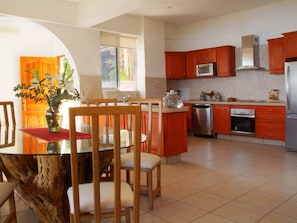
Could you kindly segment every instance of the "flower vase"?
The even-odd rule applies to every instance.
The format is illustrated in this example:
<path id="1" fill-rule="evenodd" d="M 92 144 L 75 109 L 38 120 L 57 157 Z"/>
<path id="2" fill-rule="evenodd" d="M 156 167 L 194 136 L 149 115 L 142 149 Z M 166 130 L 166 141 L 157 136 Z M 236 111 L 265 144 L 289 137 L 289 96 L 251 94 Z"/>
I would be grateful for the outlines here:
<path id="1" fill-rule="evenodd" d="M 49 131 L 49 132 L 53 133 L 57 133 L 61 132 L 62 126 L 62 124 L 63 116 L 59 114 L 47 112 L 46 114 L 46 118 Z"/>
<path id="2" fill-rule="evenodd" d="M 61 146 L 62 142 L 60 141 L 55 141 L 53 142 L 48 142 L 47 149 L 48 154 L 60 154 L 61 152 Z"/>

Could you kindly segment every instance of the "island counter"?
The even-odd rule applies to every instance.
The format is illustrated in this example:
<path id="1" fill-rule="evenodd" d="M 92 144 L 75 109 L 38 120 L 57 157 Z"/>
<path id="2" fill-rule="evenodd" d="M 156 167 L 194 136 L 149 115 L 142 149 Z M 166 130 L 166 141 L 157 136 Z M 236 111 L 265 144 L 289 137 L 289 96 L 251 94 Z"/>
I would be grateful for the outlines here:
<path id="1" fill-rule="evenodd" d="M 163 107 L 162 116 L 162 147 L 160 155 L 163 163 L 171 163 L 176 162 L 180 160 L 180 154 L 187 152 L 187 115 L 189 108 L 186 106 L 179 108 L 169 108 Z M 157 133 L 153 133 L 153 145 L 158 143 L 154 143 L 154 139 L 158 140 L 157 139 Z M 157 123 L 157 113 L 154 119 L 154 112 L 153 114 L 153 122 L 156 121 Z M 157 152 L 157 148 L 153 149 L 153 151 Z"/>

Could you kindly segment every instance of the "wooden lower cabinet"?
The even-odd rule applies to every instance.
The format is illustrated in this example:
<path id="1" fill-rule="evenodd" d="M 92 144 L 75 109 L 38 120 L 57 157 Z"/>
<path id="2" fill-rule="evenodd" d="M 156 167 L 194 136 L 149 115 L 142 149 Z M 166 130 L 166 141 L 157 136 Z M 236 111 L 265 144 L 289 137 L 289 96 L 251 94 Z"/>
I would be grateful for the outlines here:
<path id="1" fill-rule="evenodd" d="M 285 107 L 283 106 L 257 106 L 256 109 L 256 137 L 260 138 L 264 138 L 278 140 L 285 140 Z"/>
<path id="2" fill-rule="evenodd" d="M 161 154 L 161 156 L 165 156 L 166 157 L 171 156 L 178 155 L 182 153 L 187 152 L 187 112 L 177 112 L 173 113 L 163 113 L 163 150 Z"/>
<path id="3" fill-rule="evenodd" d="M 160 155 L 163 157 L 166 157 L 178 155 L 182 153 L 187 152 L 187 112 L 174 112 L 170 113 L 162 113 L 162 138 L 163 144 Z M 152 153 L 157 153 L 157 148 L 158 130 L 155 123 L 157 123 L 158 119 L 157 113 L 153 113 L 152 140 Z M 146 133 L 146 128 L 142 125 L 142 133 Z M 146 118 L 147 120 L 147 113 L 143 112 L 143 119 Z"/>
<path id="4" fill-rule="evenodd" d="M 228 105 L 213 105 L 213 129 L 214 133 L 226 134 L 230 134 L 231 130 L 231 123 L 230 110 L 230 106 Z"/>
<path id="5" fill-rule="evenodd" d="M 184 106 L 187 106 L 189 109 L 187 113 L 187 130 L 190 131 L 192 130 L 192 104 L 190 103 L 184 103 Z"/>

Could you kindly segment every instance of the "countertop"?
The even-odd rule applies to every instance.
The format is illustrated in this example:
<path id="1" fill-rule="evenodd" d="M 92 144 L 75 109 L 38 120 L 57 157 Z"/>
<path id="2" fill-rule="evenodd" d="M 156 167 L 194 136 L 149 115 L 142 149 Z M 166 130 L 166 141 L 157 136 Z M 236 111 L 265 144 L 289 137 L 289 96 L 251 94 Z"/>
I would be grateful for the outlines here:
<path id="1" fill-rule="evenodd" d="M 190 109 L 189 108 L 188 106 L 184 106 L 180 108 L 171 108 L 163 107 L 162 113 L 169 113 L 182 112 L 186 112 Z"/>
<path id="2" fill-rule="evenodd" d="M 287 104 L 283 101 L 275 102 L 271 102 L 263 100 L 255 100 L 237 101 L 232 102 L 228 101 L 218 101 L 212 100 L 202 101 L 198 99 L 189 99 L 191 100 L 183 101 L 183 103 L 198 104 L 217 104 L 234 105 L 243 105 L 260 106 L 284 106 Z"/>

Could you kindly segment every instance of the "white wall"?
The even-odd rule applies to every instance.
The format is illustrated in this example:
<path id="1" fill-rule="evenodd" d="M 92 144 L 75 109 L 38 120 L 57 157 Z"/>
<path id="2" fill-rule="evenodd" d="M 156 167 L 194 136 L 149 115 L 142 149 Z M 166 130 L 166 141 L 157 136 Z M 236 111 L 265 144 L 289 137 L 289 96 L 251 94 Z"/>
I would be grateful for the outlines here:
<path id="1" fill-rule="evenodd" d="M 45 29 L 38 24 L 25 19 L 22 19 L 14 17 L 1 17 L 1 23 L 7 25 L 8 31 L 0 33 L 0 44 L 1 48 L 0 52 L 1 68 L 0 74 L 1 78 L 0 100 L 12 100 L 15 104 L 17 123 L 21 123 L 21 99 L 14 96 L 15 94 L 12 87 L 20 83 L 20 56 L 34 56 L 55 57 L 64 54 L 69 58 L 73 65 L 72 59 L 67 50 L 61 42 Z"/>
<path id="2" fill-rule="evenodd" d="M 144 44 L 145 56 L 145 67 L 146 77 L 165 77 L 165 58 L 164 54 L 165 50 L 165 45 L 164 41 L 165 37 L 164 30 L 164 23 L 159 21 L 150 19 L 148 18 L 144 18 L 143 27 Z"/>
<path id="3" fill-rule="evenodd" d="M 267 44 L 267 39 L 280 37 L 283 32 L 293 31 L 297 30 L 297 23 L 295 22 L 297 18 L 296 7 L 297 9 L 297 0 L 287 0 L 281 2 L 258 8 L 215 18 L 202 22 L 194 23 L 179 27 L 176 30 L 176 39 L 174 43 L 174 49 L 172 44 L 170 48 L 165 50 L 189 50 L 224 45 L 233 45 L 237 47 L 241 47 L 241 36 L 254 34 L 260 36 L 260 45 Z M 172 37 L 172 32 L 167 34 Z"/>
<path id="4" fill-rule="evenodd" d="M 288 0 L 256 9 L 226 15 L 201 22 L 194 23 L 179 27 L 175 29 L 171 26 L 166 27 L 166 51 L 183 51 L 192 50 L 223 45 L 232 45 L 236 47 L 236 67 L 241 66 L 241 36 L 248 35 L 258 35 L 260 39 L 260 65 L 264 67 L 268 68 L 268 56 L 267 39 L 281 37 L 282 32 L 297 31 L 297 15 L 296 11 L 297 5 L 297 0 Z M 190 98 L 198 99 L 201 90 L 208 91 L 214 90 L 219 91 L 223 96 L 225 100 L 228 97 L 236 97 L 242 99 L 267 99 L 269 89 L 274 88 L 280 89 L 280 99 L 285 101 L 285 88 L 283 75 L 269 75 L 268 71 L 264 72 L 254 71 L 237 72 L 237 77 L 211 79 L 175 81 L 168 81 L 168 88 L 188 88 L 190 93 Z"/>
<path id="5" fill-rule="evenodd" d="M 100 39 L 98 30 L 86 29 L 42 22 L 37 23 L 23 18 L 7 16 L 9 17 L 0 17 L 2 28 L 5 23 L 9 27 L 13 27 L 13 32 L 9 32 L 10 28 L 5 32 L 0 32 L 0 43 L 1 49 L 0 54 L 1 62 L 1 72 L 2 82 L 0 92 L 0 100 L 11 100 L 15 102 L 16 109 L 17 123 L 21 123 L 21 99 L 15 97 L 12 88 L 20 82 L 20 56 L 32 56 L 55 57 L 61 55 L 65 55 L 69 60 L 71 65 L 74 69 L 74 84 L 77 89 L 80 89 L 79 80 L 79 76 L 83 75 L 100 76 L 100 62 L 99 45 Z M 98 86 L 101 90 L 100 82 Z"/>

